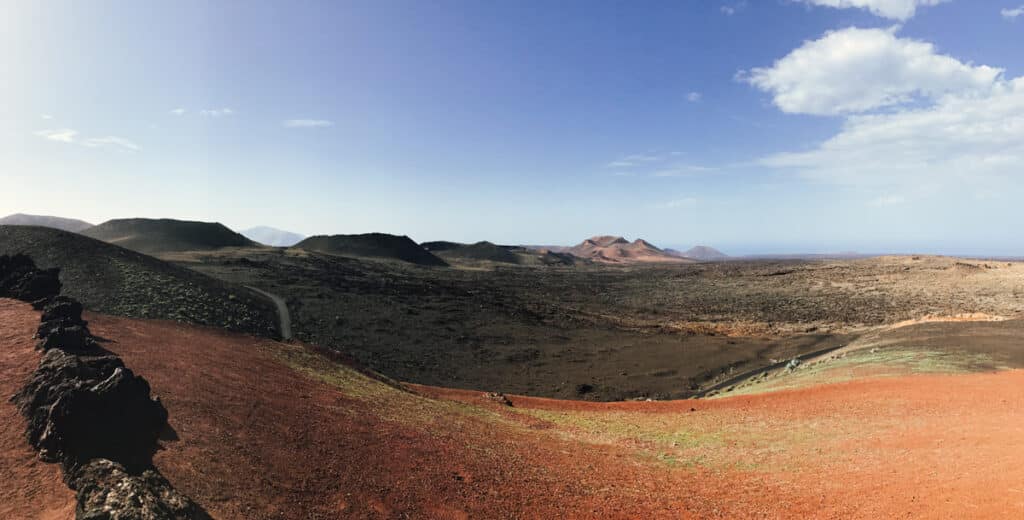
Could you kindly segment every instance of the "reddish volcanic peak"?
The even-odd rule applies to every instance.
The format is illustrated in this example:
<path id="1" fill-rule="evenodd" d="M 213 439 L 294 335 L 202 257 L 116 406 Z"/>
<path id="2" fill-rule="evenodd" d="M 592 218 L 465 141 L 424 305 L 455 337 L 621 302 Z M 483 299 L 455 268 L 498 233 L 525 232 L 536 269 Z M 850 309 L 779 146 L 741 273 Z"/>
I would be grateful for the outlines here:
<path id="1" fill-rule="evenodd" d="M 597 236 L 594 236 L 587 239 L 581 245 L 588 243 L 598 247 L 610 247 L 616 244 L 628 244 L 627 240 L 620 236 L 604 235 Z"/>
<path id="2" fill-rule="evenodd" d="M 635 247 L 640 247 L 657 251 L 661 251 L 661 249 L 657 247 L 643 239 L 636 239 L 631 245 Z"/>
<path id="3" fill-rule="evenodd" d="M 631 242 L 620 236 L 594 236 L 573 247 L 568 249 L 568 252 L 578 257 L 590 259 L 596 262 L 609 263 L 645 263 L 668 262 L 687 262 L 691 260 L 669 254 L 643 239 L 637 239 Z"/>

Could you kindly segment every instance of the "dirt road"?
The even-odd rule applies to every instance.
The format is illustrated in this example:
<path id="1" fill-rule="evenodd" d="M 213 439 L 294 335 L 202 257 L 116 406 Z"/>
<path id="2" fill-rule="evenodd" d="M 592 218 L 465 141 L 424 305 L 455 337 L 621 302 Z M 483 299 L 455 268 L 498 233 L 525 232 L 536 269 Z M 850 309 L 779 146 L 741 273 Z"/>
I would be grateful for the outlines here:
<path id="1" fill-rule="evenodd" d="M 247 288 L 272 300 L 278 311 L 280 327 L 280 333 L 283 340 L 291 340 L 293 336 L 292 332 L 290 312 L 284 299 L 279 296 L 251 286 L 244 286 Z"/>

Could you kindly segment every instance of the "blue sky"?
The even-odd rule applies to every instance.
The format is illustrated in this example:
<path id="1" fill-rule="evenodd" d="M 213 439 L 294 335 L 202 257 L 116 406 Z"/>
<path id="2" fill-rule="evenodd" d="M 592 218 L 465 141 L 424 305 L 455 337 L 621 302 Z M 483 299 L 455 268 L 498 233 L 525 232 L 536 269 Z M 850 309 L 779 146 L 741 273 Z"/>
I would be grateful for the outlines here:
<path id="1" fill-rule="evenodd" d="M 53 214 L 95 221 L 132 216 L 217 220 L 237 229 L 264 224 L 308 234 L 384 231 L 426 240 L 490 241 L 509 243 L 574 243 L 593 234 L 618 234 L 667 246 L 712 245 L 732 253 L 838 251 L 1024 254 L 1021 166 L 1024 152 L 1024 37 L 1024 0 L 799 0 L 693 1 L 662 2 L 567 1 L 563 2 L 204 2 L 39 2 L 7 5 L 0 23 L 0 173 L 0 211 Z"/>

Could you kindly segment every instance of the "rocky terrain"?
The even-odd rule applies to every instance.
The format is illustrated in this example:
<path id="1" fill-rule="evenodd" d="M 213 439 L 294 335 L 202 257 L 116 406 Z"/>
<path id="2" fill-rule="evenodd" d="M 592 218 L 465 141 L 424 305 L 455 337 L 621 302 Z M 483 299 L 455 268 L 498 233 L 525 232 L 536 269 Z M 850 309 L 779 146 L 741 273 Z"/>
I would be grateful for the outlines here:
<path id="1" fill-rule="evenodd" d="M 168 267 L 230 287 L 249 285 L 285 297 L 298 341 L 287 343 L 180 322 L 136 319 L 85 312 L 77 300 L 52 295 L 77 277 L 17 260 L 0 260 L 0 272 L 22 273 L 0 278 L 0 388 L 18 380 L 16 404 L 29 434 L 10 428 L 11 410 L 0 409 L 0 478 L 18 485 L 0 490 L 0 514 L 43 509 L 55 519 L 77 507 L 80 517 L 127 504 L 155 518 L 291 519 L 353 517 L 547 518 L 552 517 L 803 517 L 818 514 L 841 518 L 992 516 L 1016 511 L 1023 440 L 1014 420 L 1022 398 L 1024 264 L 935 257 L 895 257 L 834 261 L 738 261 L 677 264 L 589 264 L 543 267 L 492 263 L 442 268 L 289 249 L 237 248 L 174 253 L 175 266 L 83 237 L 76 243 L 57 230 L 0 228 L 0 232 L 45 251 L 39 237 L 57 237 L 75 253 L 122 251 L 142 265 Z M 63 496 L 54 478 L 23 452 L 30 447 L 61 466 L 74 495 Z M 39 301 L 40 312 L 2 296 Z"/>
<path id="2" fill-rule="evenodd" d="M 895 257 L 850 261 L 740 261 L 662 265 L 584 265 L 544 268 L 494 265 L 484 269 L 422 269 L 400 263 L 375 262 L 295 251 L 235 250 L 195 254 L 180 264 L 224 280 L 259 287 L 285 298 L 291 311 L 294 331 L 299 339 L 345 353 L 365 365 L 397 379 L 428 384 L 577 399 L 611 400 L 636 397 L 670 398 L 691 395 L 740 374 L 809 353 L 845 345 L 872 329 L 929 316 L 945 317 L 973 313 L 1013 318 L 1024 309 L 1024 264 L 972 262 L 938 257 Z"/>
<path id="3" fill-rule="evenodd" d="M 64 293 L 79 300 L 89 309 L 111 314 L 144 318 L 161 318 L 210 325 L 250 333 L 273 336 L 277 334 L 277 315 L 271 301 L 248 290 L 142 254 L 80 235 L 47 228 L 27 226 L 0 226 L 0 254 L 26 253 L 42 267 L 60 267 Z"/>
<path id="4" fill-rule="evenodd" d="M 544 399 L 497 393 L 395 384 L 366 374 L 310 348 L 179 323 L 86 315 L 91 329 L 160 395 L 176 434 L 153 458 L 157 471 L 216 518 L 252 520 L 330 518 L 891 518 L 1013 517 L 1022 512 L 1017 490 L 1024 476 L 1019 411 L 1024 394 L 1022 371 L 970 374 L 953 363 L 929 357 L 904 361 L 905 340 L 820 365 L 792 369 L 787 378 L 811 378 L 809 385 L 767 393 L 699 400 L 601 403 Z M 13 512 L 42 511 L 61 504 L 51 477 L 0 463 L 0 477 L 16 486 L 1 486 L 0 512 L 8 504 L 24 506 Z M 28 307 L 0 304 L 4 332 L 32 329 L 39 316 Z M 0 355 L 32 350 L 23 337 L 0 333 Z"/>

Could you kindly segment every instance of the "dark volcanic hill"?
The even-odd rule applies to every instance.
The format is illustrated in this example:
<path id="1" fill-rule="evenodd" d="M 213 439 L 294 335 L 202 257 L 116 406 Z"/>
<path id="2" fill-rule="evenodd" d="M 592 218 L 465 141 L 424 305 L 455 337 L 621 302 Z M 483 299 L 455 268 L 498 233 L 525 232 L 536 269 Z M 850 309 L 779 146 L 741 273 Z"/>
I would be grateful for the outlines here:
<path id="1" fill-rule="evenodd" d="M 218 249 L 224 247 L 245 247 L 258 245 L 255 242 L 231 230 L 222 224 L 168 219 L 152 219 L 135 218 L 111 220 L 84 231 L 84 235 L 140 252 L 148 254 L 182 251 L 197 251 Z"/>
<path id="2" fill-rule="evenodd" d="M 72 232 L 80 232 L 93 226 L 93 224 L 80 220 L 53 216 L 33 215 L 17 213 L 0 218 L 0 225 L 42 226 Z"/>
<path id="3" fill-rule="evenodd" d="M 346 256 L 364 257 L 399 260 L 423 266 L 447 266 L 448 264 L 419 245 L 408 237 L 379 233 L 367 233 L 369 234 L 318 236 L 310 237 L 293 246 L 299 249 Z"/>
<path id="4" fill-rule="evenodd" d="M 275 335 L 277 328 L 277 314 L 272 302 L 246 289 L 143 254 L 74 233 L 36 226 L 0 226 L 0 254 L 26 253 L 42 268 L 59 267 L 65 294 L 81 301 L 87 309 L 110 314 L 132 317 L 169 319 L 213 326 L 262 335 Z"/>
<path id="5" fill-rule="evenodd" d="M 447 241 L 431 241 L 429 242 L 424 242 L 420 244 L 423 248 L 430 252 L 435 253 L 446 251 L 462 247 L 463 247 L 467 244 Z"/>
<path id="6" fill-rule="evenodd" d="M 670 254 L 642 239 L 638 239 L 632 242 L 617 236 L 594 236 L 565 251 L 578 257 L 602 263 L 655 263 L 686 262 L 690 260 Z"/>
<path id="7" fill-rule="evenodd" d="M 700 261 L 720 261 L 729 259 L 731 257 L 712 247 L 699 245 L 691 248 L 684 252 L 680 252 L 672 249 L 666 249 L 665 251 L 671 254 Z"/>
<path id="8" fill-rule="evenodd" d="M 305 236 L 300 234 L 265 226 L 259 226 L 239 232 L 244 236 L 256 242 L 267 245 L 277 247 L 290 247 L 303 240 Z"/>
<path id="9" fill-rule="evenodd" d="M 439 254 L 444 259 L 459 259 L 485 261 L 516 264 L 520 263 L 519 258 L 514 251 L 519 248 L 508 246 L 501 246 L 485 241 L 472 244 L 461 244 L 446 242 L 423 243 L 423 247 L 431 252 Z"/>

